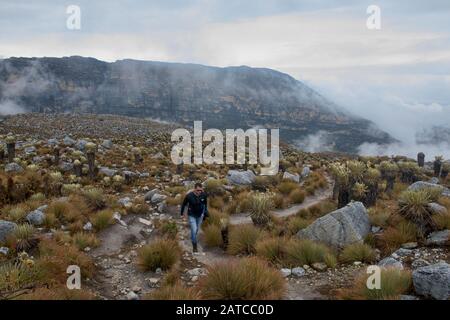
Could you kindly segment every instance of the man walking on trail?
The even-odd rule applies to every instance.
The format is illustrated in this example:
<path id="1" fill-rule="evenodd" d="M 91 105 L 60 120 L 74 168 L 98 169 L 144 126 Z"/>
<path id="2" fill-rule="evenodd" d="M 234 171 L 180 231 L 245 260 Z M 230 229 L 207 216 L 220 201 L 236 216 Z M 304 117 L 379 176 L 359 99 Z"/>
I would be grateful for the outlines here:
<path id="1" fill-rule="evenodd" d="M 182 204 L 181 209 L 181 216 L 185 215 L 184 214 L 185 207 L 188 206 L 188 211 L 187 216 L 191 231 L 191 239 L 193 247 L 193 252 L 197 252 L 197 236 L 203 220 L 208 217 L 207 198 L 207 194 L 203 190 L 202 183 L 196 183 L 193 191 L 189 192 L 185 197 Z"/>

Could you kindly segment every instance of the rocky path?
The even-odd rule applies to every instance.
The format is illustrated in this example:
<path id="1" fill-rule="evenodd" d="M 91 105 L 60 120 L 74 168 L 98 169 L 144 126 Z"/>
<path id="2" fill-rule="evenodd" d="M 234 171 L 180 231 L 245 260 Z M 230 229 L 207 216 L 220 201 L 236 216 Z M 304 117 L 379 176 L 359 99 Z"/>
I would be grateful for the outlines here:
<path id="1" fill-rule="evenodd" d="M 334 183 L 328 179 L 329 185 L 326 189 L 319 190 L 312 196 L 306 197 L 303 203 L 284 209 L 275 210 L 271 212 L 275 217 L 280 218 L 284 218 L 296 214 L 299 210 L 303 209 L 307 209 L 331 197 L 332 195 Z M 230 216 L 230 224 L 233 225 L 253 223 L 250 217 L 247 213 L 241 213 Z"/>
<path id="2" fill-rule="evenodd" d="M 154 240 L 155 236 L 153 226 L 142 223 L 142 219 L 151 221 L 152 217 L 150 213 L 148 216 L 128 215 L 123 217 L 122 223 L 118 222 L 99 234 L 100 246 L 88 252 L 93 259 L 98 271 L 96 277 L 89 282 L 89 287 L 104 299 L 138 299 L 141 295 L 158 287 L 163 276 L 162 272 L 142 272 L 137 265 L 137 250 L 144 245 Z M 220 248 L 205 248 L 200 241 L 198 248 L 200 252 L 192 254 L 192 249 L 189 226 L 185 221 L 177 220 L 179 232 L 178 240 L 183 252 L 183 260 L 197 269 L 202 270 L 219 262 L 230 261 L 238 258 L 228 254 Z M 293 300 L 326 299 L 327 297 L 322 294 L 304 278 L 287 280 L 287 290 L 286 299 Z M 295 214 L 298 210 L 312 206 L 330 197 L 332 192 L 332 183 L 328 188 L 319 191 L 313 196 L 307 197 L 303 203 L 286 209 L 273 211 L 274 215 L 278 217 L 285 217 Z M 231 224 L 238 224 L 251 223 L 251 219 L 245 214 L 231 216 Z M 188 276 L 186 280 L 192 284 L 192 277 Z M 192 271 L 196 269 L 186 271 Z"/>

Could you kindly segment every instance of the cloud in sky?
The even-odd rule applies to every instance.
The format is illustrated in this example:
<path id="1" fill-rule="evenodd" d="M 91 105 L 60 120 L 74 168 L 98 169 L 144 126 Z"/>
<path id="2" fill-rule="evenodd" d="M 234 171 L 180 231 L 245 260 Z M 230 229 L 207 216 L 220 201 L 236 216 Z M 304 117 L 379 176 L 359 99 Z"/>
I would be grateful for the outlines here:
<path id="1" fill-rule="evenodd" d="M 342 0 L 314 0 L 300 1 L 288 0 L 246 1 L 192 0 L 146 1 L 142 0 L 100 1 L 78 1 L 82 11 L 82 30 L 70 31 L 65 28 L 65 9 L 70 1 L 48 1 L 3 0 L 0 15 L 0 55 L 4 57 L 15 56 L 62 56 L 77 55 L 90 56 L 109 61 L 126 58 L 167 61 L 190 62 L 219 66 L 244 65 L 273 68 L 290 74 L 356 114 L 373 120 L 382 128 L 409 145 L 413 145 L 415 133 L 423 127 L 450 124 L 450 3 L 446 0 L 412 1 L 376 1 L 381 8 L 382 30 L 372 31 L 366 28 L 366 9 L 373 1 Z"/>

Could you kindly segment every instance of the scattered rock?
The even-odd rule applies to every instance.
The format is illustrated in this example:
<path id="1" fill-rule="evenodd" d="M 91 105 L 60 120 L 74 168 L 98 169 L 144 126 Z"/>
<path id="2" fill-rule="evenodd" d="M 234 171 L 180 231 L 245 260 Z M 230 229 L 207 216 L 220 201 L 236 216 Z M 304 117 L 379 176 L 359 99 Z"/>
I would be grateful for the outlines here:
<path id="1" fill-rule="evenodd" d="M 305 275 L 306 273 L 305 269 L 301 267 L 296 267 L 291 270 L 292 274 L 293 275 L 297 277 L 301 277 Z"/>
<path id="2" fill-rule="evenodd" d="M 206 274 L 206 273 L 205 269 L 201 268 L 195 268 L 190 270 L 189 271 L 188 269 L 187 274 L 192 277 L 193 276 L 198 276 Z"/>
<path id="3" fill-rule="evenodd" d="M 282 268 L 280 271 L 284 278 L 285 277 L 289 277 L 292 273 L 291 269 L 286 268 Z"/>
<path id="4" fill-rule="evenodd" d="M 68 136 L 66 136 L 63 140 L 63 144 L 67 146 L 71 146 L 75 145 L 76 141 L 70 137 Z"/>
<path id="5" fill-rule="evenodd" d="M 414 191 L 426 189 L 436 188 L 442 190 L 442 195 L 445 196 L 450 197 L 450 190 L 440 185 L 422 181 L 419 181 L 414 183 L 408 187 L 408 190 L 412 190 Z"/>
<path id="6" fill-rule="evenodd" d="M 329 268 L 328 267 L 325 263 L 321 262 L 318 262 L 314 263 L 310 266 L 315 270 L 321 272 L 325 271 Z"/>
<path id="7" fill-rule="evenodd" d="M 413 269 L 416 269 L 422 267 L 430 265 L 431 264 L 427 261 L 423 259 L 418 259 L 414 260 L 411 264 L 411 268 Z"/>
<path id="8" fill-rule="evenodd" d="M 23 170 L 23 168 L 18 164 L 14 162 L 12 162 L 5 165 L 5 172 L 9 173 L 10 172 L 22 172 Z"/>
<path id="9" fill-rule="evenodd" d="M 144 196 L 144 200 L 147 201 L 151 201 L 151 200 L 154 194 L 155 195 L 158 191 L 158 189 L 154 188 L 156 189 L 152 189 L 152 190 L 147 192 Z"/>
<path id="10" fill-rule="evenodd" d="M 405 243 L 400 246 L 405 249 L 411 249 L 409 250 L 417 248 L 418 246 L 417 242 L 407 242 L 409 243 Z"/>
<path id="11" fill-rule="evenodd" d="M 399 261 L 394 258 L 389 256 L 385 258 L 378 263 L 378 266 L 387 268 L 392 267 L 397 268 L 403 270 L 403 264 Z"/>
<path id="12" fill-rule="evenodd" d="M 439 300 L 446 300 L 450 298 L 450 265 L 444 262 L 439 263 L 419 268 L 414 271 L 412 275 L 413 281 L 414 286 L 416 293 L 422 296 L 429 297 Z"/>
<path id="13" fill-rule="evenodd" d="M 304 167 L 302 170 L 301 176 L 303 177 L 301 178 L 305 178 L 309 176 L 311 171 L 310 167 Z"/>
<path id="14" fill-rule="evenodd" d="M 17 226 L 15 223 L 3 220 L 0 220 L 0 243 L 5 241 L 7 238 L 14 230 Z"/>
<path id="15" fill-rule="evenodd" d="M 83 230 L 86 231 L 91 231 L 93 230 L 93 226 L 91 222 L 87 222 L 83 227 Z"/>
<path id="16" fill-rule="evenodd" d="M 37 226 L 43 224 L 45 217 L 45 213 L 37 209 L 27 214 L 26 219 L 30 224 Z"/>
<path id="17" fill-rule="evenodd" d="M 229 183 L 236 185 L 249 185 L 253 183 L 255 181 L 256 177 L 254 173 L 250 170 L 244 171 L 233 170 L 229 170 L 227 174 L 227 179 Z"/>
<path id="18" fill-rule="evenodd" d="M 362 242 L 369 232 L 371 228 L 367 210 L 361 202 L 352 202 L 345 207 L 332 212 L 318 219 L 306 228 L 301 230 L 297 233 L 297 237 L 304 239 L 308 239 L 325 243 L 336 248 L 341 248 L 347 245 L 358 242 Z"/>
<path id="19" fill-rule="evenodd" d="M 59 169 L 60 167 L 61 171 L 66 172 L 72 171 L 74 167 L 73 163 L 69 162 L 62 162 L 59 165 Z"/>
<path id="20" fill-rule="evenodd" d="M 447 208 L 437 203 L 429 203 L 428 206 L 430 210 L 431 208 L 432 213 L 437 214 L 446 214 L 447 212 Z"/>
<path id="21" fill-rule="evenodd" d="M 292 174 L 286 171 L 285 171 L 283 175 L 283 179 L 289 180 L 299 183 L 300 181 L 300 176 L 297 174 Z"/>
<path id="22" fill-rule="evenodd" d="M 429 234 L 426 240 L 426 245 L 433 246 L 440 246 L 449 245 L 450 243 L 450 230 L 442 230 L 444 231 L 439 231 L 433 232 Z"/>
<path id="23" fill-rule="evenodd" d="M 125 197 L 120 199 L 119 198 L 118 203 L 125 207 L 129 206 L 130 204 L 131 206 L 131 199 L 129 197 Z"/>
<path id="24" fill-rule="evenodd" d="M 143 224 L 149 226 L 153 225 L 151 224 L 153 223 L 149 220 L 141 218 L 139 218 L 138 221 Z"/>
<path id="25" fill-rule="evenodd" d="M 126 295 L 127 300 L 139 300 L 139 297 L 135 292 L 131 291 L 129 293 L 128 291 L 127 297 Z"/>
<path id="26" fill-rule="evenodd" d="M 104 148 L 107 149 L 111 149 L 113 146 L 113 144 L 111 140 L 103 140 L 102 144 L 100 145 Z"/>
<path id="27" fill-rule="evenodd" d="M 163 201 L 167 198 L 167 196 L 162 194 L 156 193 L 152 196 L 152 197 L 150 201 L 151 201 L 151 203 L 155 204 L 159 203 Z"/>
<path id="28" fill-rule="evenodd" d="M 111 177 L 115 176 L 117 172 L 117 170 L 112 169 L 105 167 L 103 167 L 99 169 L 99 174 L 102 174 L 106 176 Z"/>
<path id="29" fill-rule="evenodd" d="M 9 248 L 5 247 L 0 247 L 0 254 L 7 256 L 9 252 Z"/>
<path id="30" fill-rule="evenodd" d="M 403 257 L 407 256 L 412 255 L 413 251 L 409 249 L 401 248 L 397 250 L 391 255 L 394 259 L 398 259 L 399 257 Z"/>

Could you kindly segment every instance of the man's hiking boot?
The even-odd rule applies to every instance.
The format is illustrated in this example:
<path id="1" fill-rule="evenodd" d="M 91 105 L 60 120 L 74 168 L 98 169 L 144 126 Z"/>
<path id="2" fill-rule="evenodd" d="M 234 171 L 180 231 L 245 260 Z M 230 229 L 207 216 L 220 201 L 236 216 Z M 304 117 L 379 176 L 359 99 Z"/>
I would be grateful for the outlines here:
<path id="1" fill-rule="evenodd" d="M 193 251 L 194 253 L 198 252 L 197 245 L 197 243 L 193 243 Z"/>

